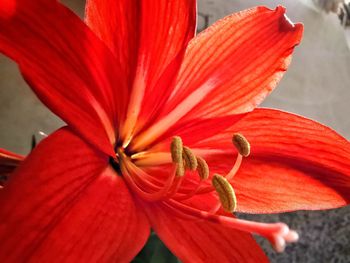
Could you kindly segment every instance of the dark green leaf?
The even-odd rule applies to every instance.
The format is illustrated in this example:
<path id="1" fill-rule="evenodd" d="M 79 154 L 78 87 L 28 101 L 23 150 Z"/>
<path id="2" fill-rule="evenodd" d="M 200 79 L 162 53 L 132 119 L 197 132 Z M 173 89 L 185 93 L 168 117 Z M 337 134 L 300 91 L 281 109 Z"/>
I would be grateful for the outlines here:
<path id="1" fill-rule="evenodd" d="M 179 263 L 180 261 L 175 257 L 158 237 L 153 233 L 152 233 L 145 246 L 135 258 L 132 262 L 133 263 Z"/>

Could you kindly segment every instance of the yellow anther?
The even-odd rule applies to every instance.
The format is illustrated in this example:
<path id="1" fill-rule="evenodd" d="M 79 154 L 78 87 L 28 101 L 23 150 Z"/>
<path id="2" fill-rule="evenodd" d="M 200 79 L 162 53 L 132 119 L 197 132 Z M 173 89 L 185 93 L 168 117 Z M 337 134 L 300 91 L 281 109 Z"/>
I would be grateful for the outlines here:
<path id="1" fill-rule="evenodd" d="M 171 150 L 172 161 L 177 164 L 182 163 L 183 161 L 182 157 L 183 153 L 183 145 L 182 140 L 180 137 L 176 136 L 172 139 L 170 150 Z"/>
<path id="2" fill-rule="evenodd" d="M 230 212 L 234 212 L 236 208 L 237 204 L 235 193 L 231 185 L 227 180 L 226 178 L 220 175 L 216 174 L 215 173 L 212 180 L 212 184 L 219 196 L 220 201 L 222 206 L 225 211 Z"/>
<path id="3" fill-rule="evenodd" d="M 189 148 L 185 146 L 183 148 L 183 158 L 185 162 L 185 167 L 193 171 L 196 170 L 198 165 L 196 156 L 193 153 L 190 148 Z"/>
<path id="4" fill-rule="evenodd" d="M 198 173 L 201 180 L 206 180 L 209 176 L 209 169 L 208 165 L 204 159 L 200 157 L 196 157 L 198 165 L 197 168 Z"/>
<path id="5" fill-rule="evenodd" d="M 233 135 L 232 141 L 234 145 L 240 154 L 245 157 L 249 156 L 250 152 L 250 144 L 248 141 L 242 134 L 237 133 Z"/>

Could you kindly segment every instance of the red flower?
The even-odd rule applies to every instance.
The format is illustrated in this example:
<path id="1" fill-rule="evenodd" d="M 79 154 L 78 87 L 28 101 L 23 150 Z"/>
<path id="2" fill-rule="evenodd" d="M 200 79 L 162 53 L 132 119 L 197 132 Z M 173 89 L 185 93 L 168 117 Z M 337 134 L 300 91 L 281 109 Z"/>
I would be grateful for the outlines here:
<path id="1" fill-rule="evenodd" d="M 268 260 L 249 233 L 257 233 L 267 238 L 278 250 L 282 250 L 285 243 L 297 239 L 296 233 L 283 224 L 264 224 L 235 219 L 230 212 L 269 213 L 306 209 L 327 209 L 346 205 L 350 197 L 350 143 L 328 128 L 305 118 L 272 109 L 253 109 L 273 90 L 289 64 L 294 46 L 299 43 L 302 33 L 302 25 L 288 22 L 281 6 L 274 10 L 258 7 L 226 17 L 195 37 L 195 0 L 161 1 L 88 1 L 86 25 L 65 7 L 53 0 L 0 0 L 0 50 L 18 63 L 24 77 L 41 100 L 68 124 L 40 143 L 12 175 L 0 193 L 0 259 L 4 262 L 32 261 L 49 262 L 129 262 L 147 241 L 151 226 L 172 251 L 184 262 L 264 262 Z M 235 147 L 231 142 L 233 133 Z"/>

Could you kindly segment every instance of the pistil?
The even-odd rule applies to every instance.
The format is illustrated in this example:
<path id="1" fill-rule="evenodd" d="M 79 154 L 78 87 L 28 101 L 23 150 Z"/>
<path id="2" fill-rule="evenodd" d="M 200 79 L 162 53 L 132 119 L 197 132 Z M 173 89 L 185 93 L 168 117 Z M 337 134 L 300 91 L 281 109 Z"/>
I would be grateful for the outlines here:
<path id="1" fill-rule="evenodd" d="M 167 208 L 178 216 L 184 219 L 194 220 L 199 219 L 205 220 L 214 223 L 230 228 L 246 232 L 253 234 L 257 234 L 269 240 L 271 244 L 277 252 L 283 252 L 284 249 L 287 243 L 291 243 L 297 241 L 299 237 L 296 231 L 290 229 L 286 224 L 282 223 L 263 223 L 251 221 L 244 220 L 226 216 L 218 215 L 204 211 L 194 208 L 173 200 L 169 200 L 166 204 Z"/>

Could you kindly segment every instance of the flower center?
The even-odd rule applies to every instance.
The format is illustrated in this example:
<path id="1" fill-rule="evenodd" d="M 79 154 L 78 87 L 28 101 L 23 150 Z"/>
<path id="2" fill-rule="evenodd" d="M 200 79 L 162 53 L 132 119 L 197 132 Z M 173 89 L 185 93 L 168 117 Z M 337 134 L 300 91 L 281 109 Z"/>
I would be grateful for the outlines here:
<path id="1" fill-rule="evenodd" d="M 298 241 L 298 234 L 294 231 L 289 229 L 288 225 L 281 223 L 269 224 L 243 220 L 232 217 L 232 213 L 236 211 L 237 207 L 237 201 L 234 189 L 232 185 L 232 180 L 239 169 L 241 165 L 243 158 L 250 156 L 250 145 L 247 139 L 241 134 L 238 133 L 233 135 L 232 142 L 238 153 L 234 164 L 231 170 L 225 175 L 214 174 L 210 176 L 209 166 L 201 154 L 201 151 L 184 146 L 181 138 L 177 136 L 173 137 L 169 152 L 148 152 L 130 153 L 121 146 L 116 148 L 116 159 L 111 160 L 111 164 L 118 173 L 122 175 L 131 190 L 136 193 L 139 197 L 148 202 L 157 202 L 176 216 L 180 217 L 187 220 L 205 220 L 242 231 L 261 235 L 270 241 L 275 250 L 279 252 L 283 251 L 286 243 Z M 188 205 L 186 201 L 197 195 L 204 195 L 209 194 L 215 191 L 217 198 L 217 204 L 208 210 L 201 210 Z M 158 170 L 152 172 L 152 168 L 165 166 L 163 170 Z M 164 176 L 164 170 L 169 170 L 169 173 Z M 198 178 L 194 182 L 193 178 Z"/>
<path id="2" fill-rule="evenodd" d="M 177 136 L 173 137 L 169 152 L 147 153 L 149 152 L 130 153 L 121 146 L 116 147 L 116 158 L 109 160 L 111 164 L 118 173 L 124 177 L 130 188 L 147 201 L 164 201 L 173 198 L 181 200 L 185 200 L 190 198 L 196 194 L 205 194 L 216 190 L 218 197 L 218 205 L 212 210 L 217 212 L 221 207 L 228 212 L 234 212 L 237 205 L 234 189 L 229 182 L 234 176 L 238 170 L 241 164 L 243 156 L 249 156 L 250 150 L 250 145 L 243 135 L 239 134 L 235 134 L 232 139 L 233 144 L 236 148 L 238 152 L 234 166 L 226 176 L 214 175 L 211 179 L 211 183 L 208 182 L 210 173 L 208 165 L 204 158 L 199 156 L 197 152 L 186 146 L 184 146 L 181 138 Z M 154 173 L 146 172 L 153 167 L 160 167 L 165 164 L 169 172 L 166 176 L 161 177 Z M 183 181 L 193 177 L 197 178 L 196 184 L 192 188 L 183 186 Z"/>

